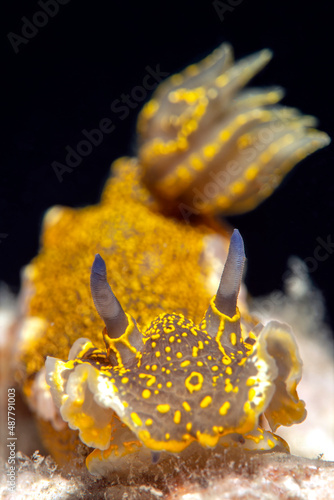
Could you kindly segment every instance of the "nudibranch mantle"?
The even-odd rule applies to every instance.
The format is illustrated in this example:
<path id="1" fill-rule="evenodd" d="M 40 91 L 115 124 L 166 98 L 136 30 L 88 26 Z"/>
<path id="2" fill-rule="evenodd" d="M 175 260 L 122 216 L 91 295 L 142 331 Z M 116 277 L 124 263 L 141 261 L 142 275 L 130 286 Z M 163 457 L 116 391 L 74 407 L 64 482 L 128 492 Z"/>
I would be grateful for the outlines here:
<path id="1" fill-rule="evenodd" d="M 88 339 L 78 339 L 72 348 L 67 363 L 52 357 L 46 360 L 47 381 L 62 416 L 71 429 L 78 429 L 80 438 L 86 445 L 97 449 L 87 458 L 88 468 L 93 472 L 99 471 L 97 465 L 102 456 L 111 463 L 119 454 L 137 454 L 144 447 L 154 452 L 180 453 L 196 441 L 201 447 L 240 446 L 246 449 L 270 450 L 284 447 L 283 440 L 260 427 L 260 416 L 264 414 L 274 431 L 280 425 L 290 425 L 305 418 L 304 402 L 299 401 L 295 388 L 301 377 L 301 363 L 296 345 L 288 326 L 272 321 L 266 326 L 259 325 L 254 331 L 247 331 L 247 325 L 242 322 L 237 305 L 244 261 L 243 243 L 240 235 L 236 229 L 232 236 L 229 252 L 217 293 L 212 299 L 202 321 L 197 325 L 180 314 L 164 314 L 155 319 L 142 335 L 134 321 L 122 308 L 107 282 L 106 268 L 103 259 L 97 254 L 92 268 L 91 287 L 94 303 L 106 326 L 103 332 L 105 349 L 96 348 Z M 121 438 L 134 446 L 127 448 Z"/>

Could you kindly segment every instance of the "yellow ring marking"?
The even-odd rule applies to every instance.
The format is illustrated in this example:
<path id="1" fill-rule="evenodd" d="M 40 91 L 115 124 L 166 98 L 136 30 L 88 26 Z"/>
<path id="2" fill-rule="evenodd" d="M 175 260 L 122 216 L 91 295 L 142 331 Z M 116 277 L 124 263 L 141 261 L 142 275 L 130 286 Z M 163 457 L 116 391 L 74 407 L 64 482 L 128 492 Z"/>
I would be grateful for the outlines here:
<path id="1" fill-rule="evenodd" d="M 189 375 L 185 381 L 185 385 L 188 390 L 191 394 L 195 391 L 199 391 L 202 387 L 204 379 L 203 375 L 201 373 L 193 371 L 190 375 Z M 198 382 L 194 384 L 194 383 L 191 382 L 191 379 L 195 377 L 198 377 Z"/>

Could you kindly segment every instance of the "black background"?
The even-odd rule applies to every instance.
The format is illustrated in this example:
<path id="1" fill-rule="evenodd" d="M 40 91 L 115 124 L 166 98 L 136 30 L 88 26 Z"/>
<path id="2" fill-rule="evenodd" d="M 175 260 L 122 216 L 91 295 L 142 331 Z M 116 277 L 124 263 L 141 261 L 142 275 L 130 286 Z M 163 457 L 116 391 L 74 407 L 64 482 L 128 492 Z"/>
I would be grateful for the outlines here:
<path id="1" fill-rule="evenodd" d="M 333 87 L 333 44 L 332 5 L 329 1 L 226 0 L 232 7 L 221 21 L 212 1 L 172 1 L 166 2 L 104 1 L 86 2 L 74 0 L 59 6 L 59 12 L 25 44 L 20 44 L 16 54 L 7 36 L 10 31 L 21 36 L 24 15 L 30 20 L 41 8 L 36 1 L 11 0 L 10 5 L 2 5 L 1 30 L 4 55 L 2 59 L 2 98 L 4 107 L 1 138 L 0 234 L 8 236 L 0 238 L 0 279 L 8 283 L 14 292 L 19 290 L 19 271 L 37 252 L 41 221 L 45 210 L 54 204 L 80 206 L 97 202 L 112 161 L 120 156 L 135 154 L 135 123 L 140 106 L 132 110 L 127 118 L 122 121 L 110 108 L 112 102 L 142 83 L 148 65 L 154 68 L 159 64 L 162 71 L 171 74 L 200 59 L 225 40 L 233 43 L 237 59 L 267 46 L 274 51 L 274 59 L 264 71 L 252 81 L 256 85 L 280 85 L 286 89 L 285 103 L 319 118 L 319 128 L 333 137 L 332 103 Z M 280 288 L 288 256 L 294 254 L 304 259 L 312 256 L 318 244 L 316 238 L 334 237 L 334 217 L 333 148 L 330 146 L 306 159 L 292 172 L 273 196 L 251 213 L 229 219 L 243 233 L 248 257 L 247 285 L 252 295 L 261 295 Z M 67 145 L 74 147 L 83 139 L 82 130 L 96 128 L 101 119 L 106 117 L 113 120 L 115 128 L 72 173 L 63 175 L 63 183 L 59 182 L 51 166 L 53 161 L 64 162 Z M 334 254 L 329 255 L 310 276 L 325 296 L 328 312 L 327 320 L 333 324 L 334 316 L 333 282 Z"/>

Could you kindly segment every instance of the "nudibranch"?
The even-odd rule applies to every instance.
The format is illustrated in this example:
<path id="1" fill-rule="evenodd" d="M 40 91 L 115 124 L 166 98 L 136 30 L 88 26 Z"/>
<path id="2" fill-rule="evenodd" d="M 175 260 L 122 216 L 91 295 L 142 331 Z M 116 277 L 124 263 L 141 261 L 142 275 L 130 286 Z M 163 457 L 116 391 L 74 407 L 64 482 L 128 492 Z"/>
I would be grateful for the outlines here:
<path id="1" fill-rule="evenodd" d="M 270 194 L 290 168 L 308 154 L 328 144 L 328 135 L 312 128 L 316 120 L 277 103 L 283 95 L 279 88 L 241 90 L 270 59 L 271 51 L 265 50 L 233 64 L 232 48 L 225 43 L 202 61 L 169 78 L 159 86 L 140 114 L 138 122 L 138 158 L 121 158 L 115 162 L 99 203 L 93 206 L 77 209 L 54 207 L 45 216 L 39 254 L 25 270 L 22 296 L 24 313 L 17 326 L 20 363 L 17 374 L 29 405 L 35 413 L 44 444 L 61 465 L 95 447 L 87 459 L 88 469 L 95 473 L 116 467 L 123 455 L 134 457 L 160 453 L 183 455 L 195 449 L 215 448 L 276 449 L 285 443 L 262 426 L 265 419 L 273 432 L 279 426 L 300 422 L 305 416 L 304 404 L 297 398 L 296 387 L 301 375 L 301 365 L 296 344 L 288 327 L 273 321 L 263 328 L 248 312 L 241 281 L 244 253 L 240 235 L 214 216 L 239 213 L 252 209 Z M 236 303 L 241 283 L 238 307 Z"/>
<path id="2" fill-rule="evenodd" d="M 301 377 L 301 363 L 295 341 L 288 326 L 273 321 L 265 326 L 259 325 L 251 332 L 241 318 L 237 303 L 245 258 L 242 238 L 236 229 L 232 236 L 229 251 L 217 293 L 212 299 L 202 321 L 197 325 L 181 314 L 164 314 L 153 320 L 144 333 L 140 331 L 134 318 L 124 311 L 108 284 L 104 260 L 97 253 L 91 272 L 91 291 L 95 306 L 105 325 L 103 332 L 105 349 L 98 348 L 87 338 L 79 338 L 70 350 L 68 362 L 48 357 L 46 363 L 47 380 L 62 417 L 72 429 L 78 429 L 80 438 L 87 446 L 97 448 L 87 458 L 87 466 L 92 473 L 101 471 L 100 463 L 104 461 L 117 468 L 118 457 L 140 452 L 142 445 L 153 452 L 181 453 L 194 442 L 204 447 L 229 446 L 241 446 L 247 449 L 266 450 L 284 446 L 284 441 L 259 426 L 259 418 L 263 413 L 272 429 L 304 420 L 305 414 L 304 403 L 297 398 L 296 387 Z"/>

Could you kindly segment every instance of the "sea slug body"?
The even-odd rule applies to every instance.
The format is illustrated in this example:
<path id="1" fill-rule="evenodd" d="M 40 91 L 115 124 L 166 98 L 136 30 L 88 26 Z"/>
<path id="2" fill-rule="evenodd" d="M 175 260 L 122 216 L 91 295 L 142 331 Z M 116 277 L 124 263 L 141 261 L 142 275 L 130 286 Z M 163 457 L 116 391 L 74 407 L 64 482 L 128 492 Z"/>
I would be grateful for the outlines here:
<path id="1" fill-rule="evenodd" d="M 235 214 L 250 210 L 271 194 L 288 171 L 301 159 L 329 142 L 327 135 L 312 128 L 316 120 L 277 103 L 283 95 L 280 88 L 242 90 L 248 82 L 270 59 L 271 52 L 265 49 L 234 64 L 231 46 L 224 44 L 203 60 L 162 82 L 138 118 L 138 158 L 121 158 L 114 163 L 111 177 L 107 182 L 99 204 L 81 209 L 53 207 L 45 216 L 40 253 L 25 270 L 23 290 L 25 313 L 19 324 L 20 376 L 28 403 L 36 413 L 44 443 L 61 465 L 78 454 L 79 445 L 85 444 L 87 468 L 94 474 L 106 474 L 121 467 L 122 460 L 141 457 L 157 463 L 160 453 L 181 455 L 202 449 L 221 447 L 250 450 L 288 449 L 287 444 L 273 433 L 278 426 L 301 422 L 306 415 L 304 402 L 298 399 L 296 387 L 301 377 L 301 362 L 296 343 L 288 326 L 273 320 L 264 326 L 249 315 L 243 292 L 242 277 L 245 255 L 241 234 L 215 219 L 216 214 Z"/>
<path id="2" fill-rule="evenodd" d="M 201 323 L 196 325 L 181 314 L 164 314 L 155 319 L 142 334 L 138 328 L 134 319 L 124 311 L 107 282 L 105 263 L 98 253 L 92 266 L 91 287 L 94 303 L 106 326 L 103 333 L 105 349 L 98 349 L 87 339 L 78 339 L 73 346 L 67 362 L 48 357 L 46 363 L 47 380 L 62 417 L 72 429 L 78 429 L 80 438 L 87 446 L 108 451 L 107 459 L 112 465 L 120 454 L 139 453 L 142 445 L 154 452 L 165 451 L 179 454 L 195 441 L 205 448 L 219 445 L 242 446 L 247 449 L 269 450 L 276 447 L 283 448 L 283 441 L 273 434 L 259 427 L 259 417 L 263 413 L 273 429 L 282 424 L 288 425 L 303 420 L 305 416 L 304 402 L 298 400 L 294 385 L 300 380 L 301 364 L 293 337 L 287 326 L 273 321 L 255 332 L 247 332 L 247 326 L 241 322 L 237 301 L 245 259 L 242 238 L 236 229 L 232 236 L 229 252 L 217 293 L 212 299 Z M 99 463 L 105 455 L 96 450 L 86 458 L 90 472 L 99 472 Z M 125 439 L 137 445 L 126 451 L 124 444 L 124 432 L 120 434 L 121 422 L 129 428 Z"/>

